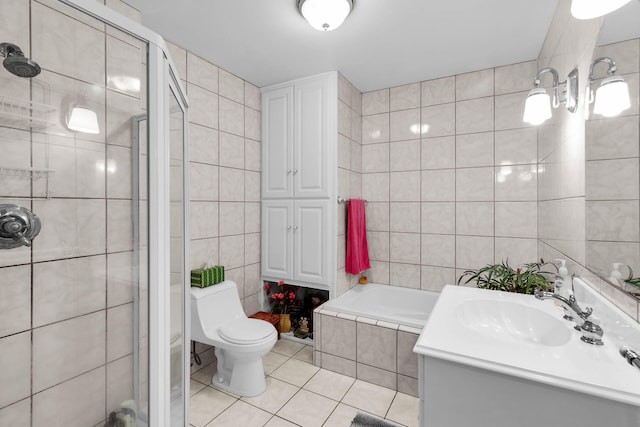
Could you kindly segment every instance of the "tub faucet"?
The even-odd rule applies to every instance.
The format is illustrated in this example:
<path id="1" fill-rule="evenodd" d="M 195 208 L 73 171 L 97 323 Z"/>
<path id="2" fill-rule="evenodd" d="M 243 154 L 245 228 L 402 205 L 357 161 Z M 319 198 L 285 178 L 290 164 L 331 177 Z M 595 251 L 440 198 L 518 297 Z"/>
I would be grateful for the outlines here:
<path id="1" fill-rule="evenodd" d="M 580 331 L 582 335 L 580 339 L 584 342 L 594 345 L 603 345 L 602 339 L 603 331 L 599 325 L 594 323 L 594 319 L 590 320 L 589 318 L 594 310 L 590 307 L 588 307 L 584 310 L 580 307 L 573 294 L 566 298 L 558 294 L 540 290 L 536 290 L 534 294 L 536 298 L 540 300 L 551 299 L 560 303 L 566 310 L 570 310 L 576 314 L 575 320 L 577 325 L 576 329 Z"/>

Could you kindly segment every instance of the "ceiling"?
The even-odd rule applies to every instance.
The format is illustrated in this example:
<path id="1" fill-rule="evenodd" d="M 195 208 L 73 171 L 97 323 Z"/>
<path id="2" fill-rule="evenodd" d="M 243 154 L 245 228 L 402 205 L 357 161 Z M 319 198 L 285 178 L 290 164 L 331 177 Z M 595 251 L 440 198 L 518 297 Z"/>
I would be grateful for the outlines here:
<path id="1" fill-rule="evenodd" d="M 173 42 L 260 87 L 331 70 L 338 70 L 362 92 L 529 60 L 537 58 L 559 0 L 356 0 L 354 10 L 341 27 L 331 32 L 320 32 L 311 28 L 298 13 L 295 0 L 125 0 L 141 11 L 143 24 Z"/>

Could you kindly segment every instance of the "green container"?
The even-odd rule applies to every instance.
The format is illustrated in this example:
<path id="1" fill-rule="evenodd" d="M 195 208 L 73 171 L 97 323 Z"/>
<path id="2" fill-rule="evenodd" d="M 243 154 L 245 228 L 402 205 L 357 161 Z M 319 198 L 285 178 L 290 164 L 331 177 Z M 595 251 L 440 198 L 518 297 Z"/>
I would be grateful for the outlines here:
<path id="1" fill-rule="evenodd" d="M 220 282 L 219 277 L 219 271 L 218 266 L 214 266 L 211 270 L 212 270 L 213 277 L 213 281 L 212 284 L 217 284 Z"/>
<path id="2" fill-rule="evenodd" d="M 205 269 L 196 269 L 195 270 L 191 270 L 191 285 L 194 286 L 202 288 L 208 286 L 208 279 L 207 281 L 208 275 Z"/>

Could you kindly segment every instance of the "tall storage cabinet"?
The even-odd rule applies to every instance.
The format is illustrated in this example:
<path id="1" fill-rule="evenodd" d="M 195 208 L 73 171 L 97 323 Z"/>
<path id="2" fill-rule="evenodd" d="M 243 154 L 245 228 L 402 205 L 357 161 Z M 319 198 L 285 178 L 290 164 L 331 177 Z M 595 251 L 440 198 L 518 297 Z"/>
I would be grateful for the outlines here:
<path id="1" fill-rule="evenodd" d="M 337 72 L 331 72 L 262 89 L 262 227 L 261 262 L 263 279 L 276 281 L 285 280 L 289 283 L 326 290 L 333 294 L 336 283 L 336 238 L 337 222 L 335 205 L 337 194 Z"/>

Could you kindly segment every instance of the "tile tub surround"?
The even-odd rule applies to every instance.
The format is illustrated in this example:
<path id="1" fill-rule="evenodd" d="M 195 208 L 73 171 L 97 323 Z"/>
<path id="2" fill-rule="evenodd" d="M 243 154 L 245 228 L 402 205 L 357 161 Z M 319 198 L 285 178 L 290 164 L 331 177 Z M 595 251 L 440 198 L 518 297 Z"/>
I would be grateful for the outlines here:
<path id="1" fill-rule="evenodd" d="M 536 69 L 536 60 L 369 92 L 362 94 L 362 196 L 369 201 L 367 212 L 367 231 L 372 268 L 366 273 L 371 282 L 438 291 L 447 283 L 454 283 L 462 271 L 509 259 L 514 265 L 537 259 L 537 130 L 521 121 L 521 112 Z"/>
<path id="2" fill-rule="evenodd" d="M 312 347 L 281 339 L 264 359 L 267 388 L 262 395 L 251 398 L 230 395 L 214 389 L 209 384 L 216 367 L 215 359 L 199 368 L 191 375 L 190 425 L 194 427 L 235 426 L 255 427 L 262 426 L 272 427 L 281 426 L 348 426 L 358 411 L 404 426 L 418 426 L 418 398 L 334 372 L 313 366 L 311 362 Z"/>
<path id="3" fill-rule="evenodd" d="M 338 136 L 338 195 L 346 199 L 353 198 L 361 198 L 362 191 L 362 95 L 342 74 L 338 73 L 338 113 L 339 117 Z M 337 270 L 336 295 L 340 295 L 358 283 L 358 276 L 347 274 L 345 270 L 346 250 L 346 219 L 347 203 L 335 205 L 338 213 L 337 242 Z"/>
<path id="4" fill-rule="evenodd" d="M 413 396 L 418 396 L 418 357 L 413 352 L 413 348 L 422 329 L 420 329 L 359 316 L 333 312 L 321 307 L 314 312 L 314 364 L 319 367 Z"/>

